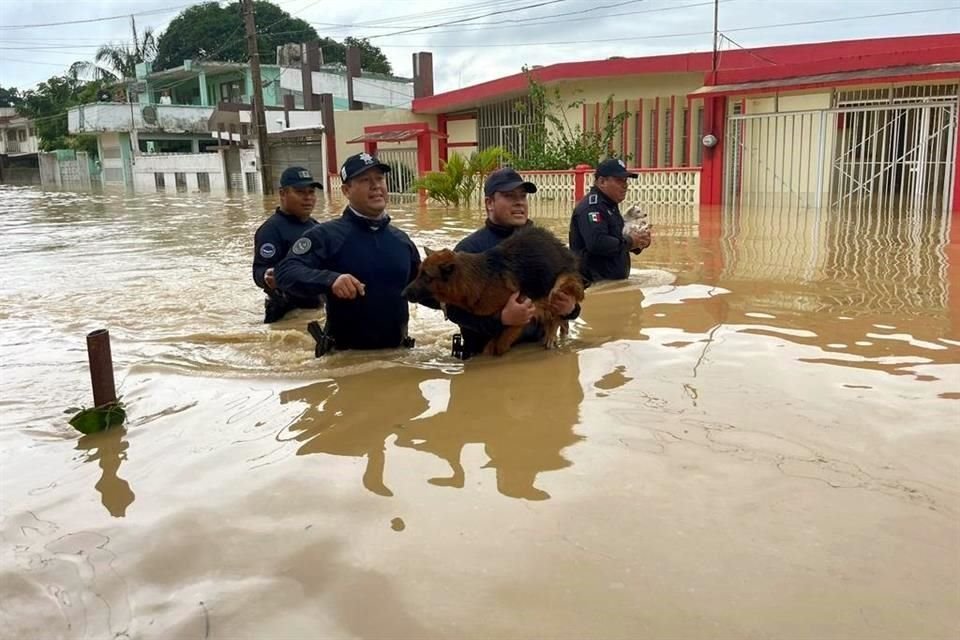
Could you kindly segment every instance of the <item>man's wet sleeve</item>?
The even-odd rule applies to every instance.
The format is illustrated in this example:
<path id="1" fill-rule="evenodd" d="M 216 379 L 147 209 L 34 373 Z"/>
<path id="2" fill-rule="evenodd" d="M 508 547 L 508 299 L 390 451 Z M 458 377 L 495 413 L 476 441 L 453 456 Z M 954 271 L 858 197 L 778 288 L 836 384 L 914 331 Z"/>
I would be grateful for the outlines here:
<path id="1" fill-rule="evenodd" d="M 296 241 L 286 256 L 274 270 L 278 288 L 295 296 L 308 297 L 330 294 L 334 282 L 342 274 L 331 269 L 331 258 L 329 254 L 327 240 L 319 230 L 313 229 Z"/>
<path id="2" fill-rule="evenodd" d="M 264 279 L 266 271 L 270 268 L 275 268 L 284 257 L 282 250 L 282 242 L 279 232 L 272 226 L 264 226 L 257 230 L 254 241 L 253 280 L 260 288 L 268 289 Z"/>

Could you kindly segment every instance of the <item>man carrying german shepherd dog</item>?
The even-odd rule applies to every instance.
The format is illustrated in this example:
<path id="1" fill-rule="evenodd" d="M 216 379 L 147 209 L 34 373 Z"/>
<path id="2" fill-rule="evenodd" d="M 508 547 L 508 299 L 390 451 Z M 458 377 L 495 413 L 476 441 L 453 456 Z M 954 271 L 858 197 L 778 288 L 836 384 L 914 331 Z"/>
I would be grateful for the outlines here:
<path id="1" fill-rule="evenodd" d="M 484 202 L 487 215 L 484 226 L 459 242 L 453 250 L 468 253 L 481 253 L 499 244 L 518 229 L 534 223 L 528 219 L 528 206 L 527 195 L 536 192 L 537 188 L 533 183 L 526 181 L 513 169 L 505 168 L 490 173 L 484 184 Z M 537 342 L 543 339 L 543 328 L 534 321 L 535 307 L 529 299 L 519 300 L 519 293 L 515 293 L 499 313 L 491 316 L 477 316 L 455 306 L 447 305 L 447 317 L 460 327 L 462 339 L 461 357 L 465 358 L 483 351 L 488 342 L 502 333 L 506 326 L 526 326 L 519 342 Z M 559 292 L 554 298 L 552 304 L 553 311 L 571 320 L 579 316 L 580 308 L 575 299 Z"/>

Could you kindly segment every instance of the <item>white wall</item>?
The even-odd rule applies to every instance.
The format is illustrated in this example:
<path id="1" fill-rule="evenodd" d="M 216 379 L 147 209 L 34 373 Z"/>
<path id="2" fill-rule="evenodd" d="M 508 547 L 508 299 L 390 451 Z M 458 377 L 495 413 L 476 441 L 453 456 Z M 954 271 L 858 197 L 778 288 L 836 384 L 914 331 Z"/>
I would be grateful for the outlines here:
<path id="1" fill-rule="evenodd" d="M 139 155 L 134 158 L 133 171 L 134 187 L 136 191 L 145 192 L 161 191 L 156 186 L 156 173 L 163 173 L 165 184 L 163 191 L 170 193 L 177 193 L 175 173 L 186 173 L 187 192 L 195 192 L 200 190 L 197 173 L 207 173 L 211 191 L 224 191 L 227 187 L 223 159 L 220 153 L 198 153 L 196 154 L 173 154 Z"/>
<path id="2" fill-rule="evenodd" d="M 413 84 L 365 77 L 361 77 L 354 80 L 354 99 L 361 102 L 388 107 L 409 107 L 413 99 Z M 313 93 L 317 95 L 327 93 L 343 100 L 347 100 L 347 79 L 345 75 L 325 72 L 313 72 L 312 81 Z M 300 68 L 282 68 L 281 73 L 281 89 L 303 92 L 302 77 Z"/>
<path id="3" fill-rule="evenodd" d="M 322 111 L 290 111 L 290 129 L 315 128 L 322 127 Z M 287 130 L 285 126 L 285 117 L 283 111 L 266 111 L 265 116 L 268 134 L 281 132 Z M 251 111 L 247 110 L 238 111 L 240 123 L 250 125 L 252 121 Z M 224 139 L 229 136 L 225 132 Z M 213 137 L 216 138 L 216 133 L 212 133 Z"/>
<path id="4" fill-rule="evenodd" d="M 152 107 L 156 109 L 156 120 L 153 124 L 146 122 L 143 116 L 143 106 L 138 104 L 91 103 L 72 108 L 68 112 L 68 128 L 70 133 L 91 133 L 115 131 L 129 131 L 133 129 L 148 131 L 164 131 L 176 133 L 208 133 L 208 121 L 215 108 L 183 105 L 159 105 Z"/>

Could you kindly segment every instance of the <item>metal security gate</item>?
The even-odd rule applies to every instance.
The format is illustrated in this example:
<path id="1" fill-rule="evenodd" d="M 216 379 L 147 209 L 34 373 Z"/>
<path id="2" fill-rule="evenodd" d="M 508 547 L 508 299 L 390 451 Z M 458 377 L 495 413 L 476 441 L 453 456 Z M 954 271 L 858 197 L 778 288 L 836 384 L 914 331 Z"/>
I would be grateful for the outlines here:
<path id="1" fill-rule="evenodd" d="M 729 206 L 768 207 L 799 209 L 828 207 L 834 210 L 894 210 L 919 213 L 941 213 L 949 210 L 953 185 L 958 116 L 957 84 L 925 87 L 906 87 L 836 93 L 832 109 L 728 116 L 728 143 L 725 156 L 725 201 Z"/>
<path id="2" fill-rule="evenodd" d="M 391 171 L 386 175 L 388 191 L 393 194 L 398 194 L 411 192 L 413 183 L 417 176 L 417 148 L 386 148 L 380 147 L 377 152 L 378 159 L 391 167 Z"/>
<path id="3" fill-rule="evenodd" d="M 831 207 L 843 209 L 864 207 L 871 210 L 882 202 L 888 207 L 893 205 L 900 210 L 937 212 L 949 209 L 953 170 L 957 104 L 948 104 L 839 109 L 835 111 L 838 129 L 832 170 L 834 183 L 831 193 Z"/>

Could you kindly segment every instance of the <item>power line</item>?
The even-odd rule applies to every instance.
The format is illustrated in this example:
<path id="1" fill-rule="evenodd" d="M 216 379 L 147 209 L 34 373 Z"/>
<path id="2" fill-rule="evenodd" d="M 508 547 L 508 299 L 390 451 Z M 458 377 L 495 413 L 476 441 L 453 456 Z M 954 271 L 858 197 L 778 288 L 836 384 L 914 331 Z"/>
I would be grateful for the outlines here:
<path id="1" fill-rule="evenodd" d="M 140 16 L 160 14 L 178 10 L 188 7 L 193 6 L 193 3 L 188 4 L 134 13 L 128 13 L 120 15 L 58 22 L 30 24 L 10 25 L 4 25 L 0 26 L 0 30 L 10 30 L 27 29 L 82 24 L 120 19 L 128 19 L 131 15 Z"/>
<path id="2" fill-rule="evenodd" d="M 479 31 L 494 30 L 500 31 L 509 29 L 526 28 L 573 22 L 580 22 L 583 18 L 567 18 L 556 20 L 549 19 L 561 15 L 569 15 L 579 13 L 591 13 L 599 9 L 628 3 L 618 3 L 620 4 L 597 6 L 585 10 L 552 16 L 543 16 L 511 21 L 507 24 L 488 24 L 468 25 L 461 28 L 436 30 L 430 35 L 448 33 L 466 33 Z M 713 0 L 681 5 L 673 5 L 649 9 L 603 14 L 603 18 L 610 18 L 662 12 L 694 8 L 714 4 Z M 721 5 L 736 0 L 720 0 Z M 316 25 L 322 23 L 310 23 Z"/>
<path id="3" fill-rule="evenodd" d="M 11 58 L 4 56 L 2 62 L 16 62 L 25 64 L 46 65 L 50 66 L 54 66 L 62 68 L 65 66 L 63 63 L 58 63 L 48 62 L 33 60 L 26 60 Z"/>
<path id="4" fill-rule="evenodd" d="M 809 25 L 858 20 L 960 10 L 960 7 L 943 7 L 939 8 L 915 10 L 845 17 L 753 26 L 725 29 L 726 33 Z M 528 46 L 539 46 L 581 44 L 596 44 L 597 40 L 577 40 L 530 42 L 505 42 L 486 44 L 457 44 L 431 43 L 428 48 L 494 48 Z M 713 31 L 691 32 L 663 34 L 640 34 L 629 37 L 613 38 L 603 38 L 604 43 L 612 42 L 660 39 L 712 35 Z M 381 47 L 410 48 L 425 48 L 423 44 L 413 45 L 389 42 L 380 44 Z"/>
<path id="5" fill-rule="evenodd" d="M 778 63 L 747 48 L 735 41 L 720 31 L 719 36 L 720 38 L 747 52 L 748 54 L 757 59 L 776 66 Z"/>
<path id="6" fill-rule="evenodd" d="M 514 0 L 497 0 L 485 2 L 475 3 L 471 2 L 442 9 L 424 12 L 418 12 L 354 23 L 354 25 L 346 25 L 330 24 L 326 26 L 347 26 L 370 27 L 396 21 L 402 22 L 406 20 L 415 19 L 431 18 L 443 16 L 451 17 L 458 14 L 467 13 L 483 8 L 489 8 L 495 6 L 508 5 L 516 1 Z M 397 24 L 379 28 L 397 28 L 405 25 Z"/>
<path id="7" fill-rule="evenodd" d="M 567 1 L 568 0 L 545 0 L 540 2 L 513 8 L 504 9 L 450 21 L 442 22 L 431 25 L 420 26 L 407 29 L 384 34 L 369 35 L 367 39 L 393 36 L 425 30 L 443 26 L 476 20 L 482 18 L 535 8 L 556 4 Z"/>
<path id="8" fill-rule="evenodd" d="M 467 25 L 461 29 L 455 29 L 436 31 L 432 33 L 440 33 L 473 30 L 469 27 L 474 27 L 478 29 L 501 28 L 511 28 L 520 23 L 538 22 L 551 18 L 597 12 L 598 10 L 646 1 L 647 0 L 626 0 L 621 2 L 605 5 L 593 5 L 585 9 L 554 14 L 538 16 L 528 18 L 514 19 L 508 24 L 491 24 Z M 367 27 L 337 23 L 310 23 L 316 26 L 329 26 L 355 30 L 363 28 L 371 28 L 384 29 L 397 28 L 402 25 L 391 25 Z M 611 15 L 629 15 L 627 14 L 605 14 L 601 17 L 611 17 Z M 673 7 L 664 7 L 656 10 L 666 10 L 673 9 Z M 420 26 L 419 28 L 431 28 L 428 26 Z M 728 2 L 733 0 L 724 0 Z"/>

